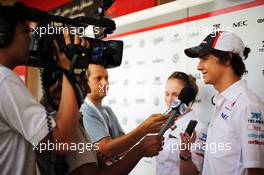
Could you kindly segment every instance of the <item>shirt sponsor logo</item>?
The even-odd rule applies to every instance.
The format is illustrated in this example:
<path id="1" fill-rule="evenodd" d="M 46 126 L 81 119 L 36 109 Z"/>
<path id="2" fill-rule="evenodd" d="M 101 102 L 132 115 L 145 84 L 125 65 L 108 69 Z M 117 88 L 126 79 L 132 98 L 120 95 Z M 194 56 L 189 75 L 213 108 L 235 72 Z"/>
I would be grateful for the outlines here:
<path id="1" fill-rule="evenodd" d="M 248 124 L 247 128 L 250 130 L 263 131 L 264 131 L 264 126 L 262 125 L 252 124 Z"/>
<path id="2" fill-rule="evenodd" d="M 248 143 L 249 144 L 262 145 L 264 145 L 264 142 L 263 142 L 256 140 L 249 140 Z"/>
<path id="3" fill-rule="evenodd" d="M 203 141 L 204 142 L 205 142 L 207 138 L 207 134 L 205 133 L 201 133 L 199 136 L 199 140 Z"/>
<path id="4" fill-rule="evenodd" d="M 251 118 L 249 119 L 248 120 L 249 123 L 255 123 L 264 124 L 264 121 L 262 120 L 261 119 L 261 113 L 257 112 L 251 112 Z"/>
<path id="5" fill-rule="evenodd" d="M 229 119 L 229 116 L 227 114 L 223 113 L 222 112 L 221 117 L 222 119 L 227 120 L 228 117 Z"/>
<path id="6" fill-rule="evenodd" d="M 264 139 L 264 133 L 259 134 L 251 133 L 253 134 L 248 134 L 248 137 L 251 138 L 260 139 Z"/>

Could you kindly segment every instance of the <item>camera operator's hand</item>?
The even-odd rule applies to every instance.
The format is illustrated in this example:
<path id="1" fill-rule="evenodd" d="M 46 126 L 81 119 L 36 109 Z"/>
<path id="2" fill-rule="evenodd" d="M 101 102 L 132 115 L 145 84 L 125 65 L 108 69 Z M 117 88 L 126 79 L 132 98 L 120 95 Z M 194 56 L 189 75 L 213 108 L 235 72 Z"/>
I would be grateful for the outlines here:
<path id="1" fill-rule="evenodd" d="M 148 135 L 150 136 L 145 136 L 143 140 L 136 146 L 137 151 L 144 157 L 152 157 L 158 155 L 158 154 L 162 149 L 162 147 L 164 143 L 164 138 L 162 136 L 156 135 Z"/>
<path id="2" fill-rule="evenodd" d="M 144 134 L 153 133 L 158 133 L 160 130 L 165 121 L 168 119 L 168 116 L 160 114 L 152 114 L 151 116 L 146 119 L 142 124 L 141 122 L 140 128 L 143 130 Z"/>
<path id="3" fill-rule="evenodd" d="M 60 53 L 58 44 L 56 40 L 54 40 L 54 44 L 56 48 L 57 53 L 57 57 L 61 67 L 65 69 L 69 70 L 71 62 L 70 59 L 68 59 L 64 52 L 61 52 Z M 79 45 L 83 47 L 89 47 L 89 42 L 83 38 L 81 38 L 77 35 L 75 35 L 74 38 L 73 44 L 75 45 Z M 71 38 L 69 33 L 68 30 L 65 30 L 64 32 L 64 36 L 65 44 L 66 46 L 70 44 L 72 44 Z"/>

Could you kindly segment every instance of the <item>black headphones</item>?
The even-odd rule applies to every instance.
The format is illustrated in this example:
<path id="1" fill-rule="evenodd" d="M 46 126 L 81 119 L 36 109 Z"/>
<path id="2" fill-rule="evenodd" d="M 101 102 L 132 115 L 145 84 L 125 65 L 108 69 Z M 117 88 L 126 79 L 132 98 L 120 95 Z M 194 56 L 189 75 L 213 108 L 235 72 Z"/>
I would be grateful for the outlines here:
<path id="1" fill-rule="evenodd" d="M 7 19 L 9 15 L 15 15 L 11 13 L 14 11 L 13 10 L 13 7 L 9 6 L 2 6 L 2 4 L 0 4 L 0 48 L 6 47 L 11 43 L 13 39 L 13 35 L 15 28 L 14 21 L 12 21 L 7 20 Z M 10 20 L 13 18 L 11 16 Z"/>

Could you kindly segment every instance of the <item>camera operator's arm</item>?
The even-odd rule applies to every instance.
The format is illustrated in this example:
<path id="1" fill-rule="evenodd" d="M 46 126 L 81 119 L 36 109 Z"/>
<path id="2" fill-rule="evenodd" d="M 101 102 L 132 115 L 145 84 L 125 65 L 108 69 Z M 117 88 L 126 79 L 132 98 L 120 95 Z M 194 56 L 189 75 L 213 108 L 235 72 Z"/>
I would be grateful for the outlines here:
<path id="1" fill-rule="evenodd" d="M 137 145 L 129 151 L 127 155 L 126 155 L 120 160 L 114 164 L 110 166 L 106 166 L 102 167 L 101 168 L 97 167 L 95 163 L 86 164 L 81 166 L 75 170 L 72 174 L 77 175 L 82 175 L 87 174 L 88 171 L 90 174 L 99 175 L 120 175 L 129 174 L 130 172 L 135 166 L 142 157 L 152 157 L 157 155 L 162 148 L 162 143 L 163 138 L 159 136 L 155 135 L 151 135 L 153 136 L 147 136 Z"/>
<path id="2" fill-rule="evenodd" d="M 105 155 L 110 158 L 115 157 L 124 153 L 130 149 L 132 147 L 142 138 L 147 134 L 150 133 L 157 133 L 161 128 L 162 124 L 166 121 L 167 117 L 162 115 L 163 114 L 153 114 L 137 127 L 135 129 L 128 133 L 115 138 L 107 137 L 104 138 L 98 141 L 99 151 Z"/>
<path id="3" fill-rule="evenodd" d="M 77 127 L 77 123 L 79 119 L 79 111 L 75 94 L 71 84 L 64 74 L 63 76 L 61 94 L 61 98 L 58 112 L 55 120 L 56 124 L 55 128 L 53 130 L 53 141 L 56 142 L 68 143 L 68 144 L 75 141 L 75 132 Z M 58 45 L 56 41 L 54 43 L 56 47 L 57 51 L 57 55 L 62 68 L 67 69 L 69 69 L 70 65 L 70 61 L 69 60 L 64 53 L 59 53 L 58 50 Z M 66 45 L 71 43 L 71 39 L 69 34 L 65 32 L 64 36 L 65 42 Z M 80 44 L 80 40 L 76 35 L 74 39 L 74 44 Z M 65 150 L 59 150 L 59 152 L 62 151 L 67 151 Z"/>

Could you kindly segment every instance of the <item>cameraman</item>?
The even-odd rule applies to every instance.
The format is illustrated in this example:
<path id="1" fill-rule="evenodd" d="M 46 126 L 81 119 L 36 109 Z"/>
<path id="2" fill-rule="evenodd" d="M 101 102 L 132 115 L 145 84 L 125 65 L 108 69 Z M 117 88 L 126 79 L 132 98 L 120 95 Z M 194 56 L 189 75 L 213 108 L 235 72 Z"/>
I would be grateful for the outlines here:
<path id="1" fill-rule="evenodd" d="M 25 86 L 21 79 L 11 71 L 18 65 L 22 65 L 29 56 L 29 52 L 28 48 L 30 43 L 29 28 L 26 23 L 25 17 L 21 14 L 17 13 L 15 6 L 4 6 L 0 5 L 0 94 L 1 98 L 0 103 L 0 163 L 1 175 L 10 174 L 22 174 L 31 175 L 36 174 L 36 169 L 35 158 L 33 150 L 38 143 L 46 143 L 48 131 L 47 126 L 47 114 L 43 106 L 38 103 Z M 63 74 L 61 99 L 59 109 L 55 120 L 51 119 L 53 142 L 62 142 L 68 144 L 74 141 L 79 113 L 76 98 L 72 87 L 66 77 Z M 69 62 L 64 53 L 57 53 L 62 68 L 67 69 L 69 68 Z M 69 36 L 65 35 L 65 39 L 66 45 L 70 43 Z M 62 154 L 69 150 L 56 150 Z"/>

